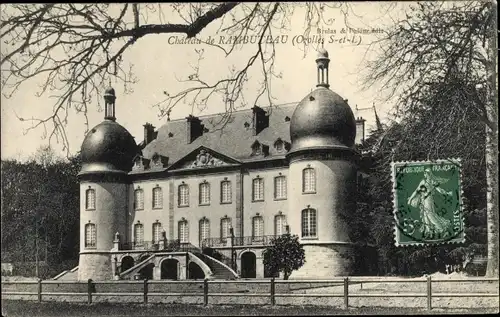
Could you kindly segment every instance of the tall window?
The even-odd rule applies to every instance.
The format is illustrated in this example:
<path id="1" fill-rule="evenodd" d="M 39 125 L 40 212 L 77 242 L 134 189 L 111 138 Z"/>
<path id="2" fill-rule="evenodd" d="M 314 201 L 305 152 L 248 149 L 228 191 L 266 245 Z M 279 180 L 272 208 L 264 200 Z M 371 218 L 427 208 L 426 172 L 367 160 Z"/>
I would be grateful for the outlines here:
<path id="1" fill-rule="evenodd" d="M 231 203 L 232 197 L 231 182 L 229 181 L 222 181 L 221 184 L 221 203 Z"/>
<path id="2" fill-rule="evenodd" d="M 264 180 L 261 178 L 256 178 L 254 179 L 253 180 L 253 201 L 260 201 L 264 200 Z"/>
<path id="3" fill-rule="evenodd" d="M 286 216 L 281 214 L 275 216 L 275 221 L 274 226 L 275 224 L 274 233 L 275 231 L 275 236 L 279 236 L 283 235 L 286 231 L 286 227 L 285 229 L 286 223 Z"/>
<path id="4" fill-rule="evenodd" d="M 85 248 L 95 248 L 96 246 L 96 225 L 92 223 L 87 223 L 85 226 Z"/>
<path id="5" fill-rule="evenodd" d="M 187 220 L 180 220 L 178 224 L 178 238 L 181 244 L 182 243 L 188 243 L 189 241 L 189 237 L 188 224 Z"/>
<path id="6" fill-rule="evenodd" d="M 143 224 L 139 223 L 138 223 L 134 225 L 134 242 L 135 246 L 142 246 L 144 242 L 144 229 Z"/>
<path id="7" fill-rule="evenodd" d="M 202 246 L 204 240 L 210 238 L 210 223 L 208 219 L 204 218 L 199 221 L 199 245 Z"/>
<path id="8" fill-rule="evenodd" d="M 85 205 L 86 203 L 86 209 L 89 210 L 95 209 L 95 189 L 92 189 L 90 188 L 86 190 L 86 196 L 85 194 L 86 200 Z"/>
<path id="9" fill-rule="evenodd" d="M 312 168 L 305 168 L 303 171 L 303 192 L 306 193 L 315 192 L 316 190 L 316 183 L 315 170 Z"/>
<path id="10" fill-rule="evenodd" d="M 302 231 L 302 237 L 316 237 L 317 235 L 317 216 L 316 211 L 317 210 L 308 208 L 309 209 L 306 209 L 302 210 L 302 225 L 301 223 Z"/>
<path id="11" fill-rule="evenodd" d="M 286 199 L 287 195 L 287 188 L 286 177 L 284 176 L 279 176 L 274 178 L 274 193 L 275 199 Z"/>
<path id="12" fill-rule="evenodd" d="M 262 216 L 256 216 L 252 218 L 252 236 L 253 240 L 257 240 L 257 241 L 262 239 L 264 234 L 264 227 L 263 229 L 264 222 Z"/>
<path id="13" fill-rule="evenodd" d="M 202 205 L 210 204 L 210 184 L 206 182 L 199 184 L 199 204 Z"/>
<path id="14" fill-rule="evenodd" d="M 153 225 L 152 230 L 153 228 L 153 241 L 154 243 L 158 243 L 162 238 L 162 224 L 159 222 L 155 222 Z"/>
<path id="15" fill-rule="evenodd" d="M 221 219 L 221 237 L 222 239 L 230 237 L 231 219 L 231 218 L 226 217 Z"/>
<path id="16" fill-rule="evenodd" d="M 144 208 L 144 191 L 141 189 L 136 189 L 134 192 L 134 202 L 135 210 L 143 210 Z"/>
<path id="17" fill-rule="evenodd" d="M 181 184 L 178 189 L 178 205 L 181 206 L 189 206 L 189 188 L 187 184 Z"/>
<path id="18" fill-rule="evenodd" d="M 163 199 L 162 188 L 160 187 L 154 187 L 153 190 L 152 195 L 153 193 L 153 198 L 152 202 L 153 204 L 153 208 L 162 208 L 163 206 Z"/>

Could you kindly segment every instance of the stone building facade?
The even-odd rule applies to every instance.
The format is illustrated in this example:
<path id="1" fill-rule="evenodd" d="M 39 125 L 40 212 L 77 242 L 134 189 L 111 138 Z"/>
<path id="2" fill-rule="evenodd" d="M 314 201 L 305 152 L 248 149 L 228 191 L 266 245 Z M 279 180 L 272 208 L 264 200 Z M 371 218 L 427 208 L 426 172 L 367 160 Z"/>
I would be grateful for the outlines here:
<path id="1" fill-rule="evenodd" d="M 349 227 L 345 215 L 356 211 L 356 184 L 359 172 L 359 155 L 354 148 L 355 140 L 360 141 L 364 136 L 356 136 L 356 131 L 364 131 L 364 119 L 355 118 L 347 101 L 329 89 L 328 76 L 329 59 L 327 51 L 321 50 L 316 60 L 318 75 L 317 87 L 299 103 L 265 108 L 256 106 L 251 109 L 233 112 L 228 119 L 222 115 L 190 116 L 181 120 L 168 120 L 159 130 L 147 123 L 144 127 L 144 138 L 138 145 L 126 129 L 115 121 L 115 91 L 111 88 L 105 92 L 105 120 L 90 131 L 82 145 L 80 258 L 77 278 L 100 280 L 128 278 L 139 275 L 155 279 L 169 278 L 176 279 L 211 277 L 216 278 L 258 278 L 269 277 L 263 266 L 262 252 L 272 239 L 288 231 L 299 236 L 306 252 L 306 264 L 290 278 L 326 278 L 350 274 L 352 264 L 348 258 L 354 244 L 349 239 Z"/>

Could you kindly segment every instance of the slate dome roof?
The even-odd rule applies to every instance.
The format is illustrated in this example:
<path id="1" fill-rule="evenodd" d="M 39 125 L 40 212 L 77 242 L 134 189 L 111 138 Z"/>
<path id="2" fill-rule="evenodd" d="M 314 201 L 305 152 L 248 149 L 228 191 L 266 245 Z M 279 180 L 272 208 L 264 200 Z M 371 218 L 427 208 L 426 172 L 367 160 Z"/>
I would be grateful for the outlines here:
<path id="1" fill-rule="evenodd" d="M 325 87 L 318 87 L 304 98 L 299 104 L 295 110 L 291 119 L 290 130 L 290 134 L 292 145 L 290 153 L 304 149 L 325 148 L 352 148 L 355 142 L 356 128 L 355 117 L 350 107 L 347 103 L 340 95 Z"/>
<path id="2" fill-rule="evenodd" d="M 81 149 L 82 169 L 80 174 L 99 172 L 129 172 L 132 167 L 134 157 L 139 153 L 139 149 L 133 137 L 124 127 L 112 120 L 105 120 L 89 131 L 82 144 Z"/>

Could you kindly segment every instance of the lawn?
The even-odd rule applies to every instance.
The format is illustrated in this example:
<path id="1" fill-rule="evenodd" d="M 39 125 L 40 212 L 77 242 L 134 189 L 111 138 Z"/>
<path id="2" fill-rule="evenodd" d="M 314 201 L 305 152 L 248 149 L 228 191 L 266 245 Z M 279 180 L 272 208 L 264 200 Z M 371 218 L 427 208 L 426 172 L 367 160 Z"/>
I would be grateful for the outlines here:
<path id="1" fill-rule="evenodd" d="M 499 310 L 482 308 L 473 310 L 458 309 L 449 309 L 445 310 L 437 309 L 431 311 L 415 308 L 388 308 L 374 307 L 352 308 L 348 310 L 322 306 L 277 306 L 273 307 L 266 305 L 210 305 L 206 307 L 199 305 L 163 304 L 107 303 L 98 303 L 90 305 L 77 303 L 47 302 L 39 303 L 26 301 L 2 300 L 2 315 L 7 317 L 14 316 L 28 316 L 32 317 L 41 316 L 62 316 L 66 317 L 81 316 L 195 316 L 249 316 L 272 315 L 282 316 L 301 315 L 346 315 L 377 315 L 436 314 L 477 314 L 494 313 Z"/>

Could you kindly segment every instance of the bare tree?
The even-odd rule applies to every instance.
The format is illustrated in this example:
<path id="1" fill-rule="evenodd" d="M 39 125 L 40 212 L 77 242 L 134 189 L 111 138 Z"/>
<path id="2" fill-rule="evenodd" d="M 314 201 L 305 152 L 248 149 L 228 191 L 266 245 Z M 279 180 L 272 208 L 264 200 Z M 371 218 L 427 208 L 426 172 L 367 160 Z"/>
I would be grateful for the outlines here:
<path id="1" fill-rule="evenodd" d="M 24 82 L 39 78 L 45 80 L 37 95 L 50 95 L 55 98 L 54 108 L 46 118 L 19 119 L 32 121 L 32 128 L 44 127 L 51 140 L 53 136 L 60 139 L 67 150 L 66 126 L 70 109 L 86 116 L 90 104 L 100 100 L 95 98 L 112 77 L 123 83 L 126 91 L 136 82 L 132 67 L 123 57 L 125 52 L 138 43 L 139 39 L 154 34 L 174 34 L 185 35 L 185 41 L 198 41 L 204 45 L 221 49 L 227 57 L 239 49 L 248 41 L 253 46 L 245 45 L 245 49 L 253 53 L 239 65 L 235 65 L 230 74 L 213 82 L 201 78 L 199 65 L 194 65 L 191 73 L 184 79 L 178 79 L 189 84 L 187 89 L 175 92 L 164 92 L 166 98 L 157 104 L 161 116 L 165 116 L 177 105 L 182 103 L 205 108 L 210 98 L 222 98 L 228 115 L 221 119 L 222 123 L 227 120 L 237 101 L 244 102 L 243 88 L 249 79 L 248 71 L 252 68 L 259 70 L 260 86 L 255 102 L 264 97 L 272 104 L 271 86 L 273 80 L 282 76 L 274 70 L 276 30 L 289 28 L 290 18 L 297 7 L 304 7 L 304 36 L 308 36 L 314 28 L 332 23 L 325 16 L 325 12 L 339 11 L 346 16 L 352 12 L 351 5 L 342 3 L 244 3 L 230 2 L 225 3 L 115 4 L 20 4 L 2 5 L 0 31 L 2 44 L 0 64 L 2 68 L 2 92 L 7 98 L 13 95 Z M 230 39 L 230 47 L 206 41 L 199 36 L 200 32 L 212 24 L 217 26 L 217 34 Z M 198 49 L 199 60 L 203 59 L 204 48 Z"/>
<path id="2" fill-rule="evenodd" d="M 470 163 L 479 150 L 484 155 L 487 190 L 485 197 L 487 201 L 488 257 L 487 276 L 498 276 L 498 135 L 497 125 L 498 121 L 496 70 L 496 4 L 492 1 L 472 1 L 468 2 L 429 2 L 412 4 L 405 17 L 395 22 L 395 27 L 387 32 L 378 45 L 382 53 L 375 59 L 368 62 L 366 87 L 377 85 L 391 98 L 395 100 L 395 119 L 399 124 L 394 126 L 411 126 L 421 121 L 423 117 L 430 114 L 435 116 L 434 124 L 426 129 L 420 129 L 426 139 L 432 140 L 424 154 L 429 158 L 438 158 L 444 147 L 457 147 L 454 152 Z M 471 115 L 477 115 L 483 126 L 481 131 L 471 124 L 464 130 L 450 131 L 449 125 L 466 120 Z M 407 141 L 417 136 L 410 134 L 413 129 L 402 129 L 399 140 L 392 140 L 394 156 L 404 148 Z M 483 134 L 482 142 L 476 137 Z"/>

